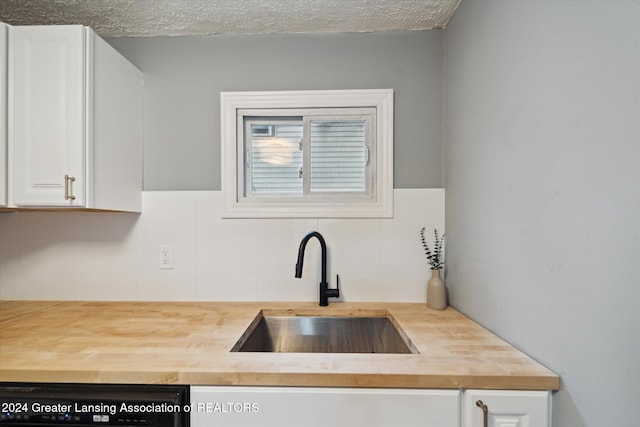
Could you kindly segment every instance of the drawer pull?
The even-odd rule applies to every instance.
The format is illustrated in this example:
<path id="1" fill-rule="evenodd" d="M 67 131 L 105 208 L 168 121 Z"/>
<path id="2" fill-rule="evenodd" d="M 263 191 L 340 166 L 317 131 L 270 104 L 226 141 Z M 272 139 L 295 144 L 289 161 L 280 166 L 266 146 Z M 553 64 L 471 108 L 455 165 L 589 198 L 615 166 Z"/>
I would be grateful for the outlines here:
<path id="1" fill-rule="evenodd" d="M 488 415 L 489 411 L 488 410 L 488 406 L 484 404 L 482 400 L 478 400 L 477 402 L 476 400 L 476 406 L 482 409 L 483 413 L 483 427 L 488 427 Z"/>
<path id="2" fill-rule="evenodd" d="M 75 177 L 67 175 L 65 175 L 65 189 L 64 187 L 65 196 L 64 194 L 65 200 L 75 200 L 76 198 L 72 193 L 72 184 L 75 180 Z"/>

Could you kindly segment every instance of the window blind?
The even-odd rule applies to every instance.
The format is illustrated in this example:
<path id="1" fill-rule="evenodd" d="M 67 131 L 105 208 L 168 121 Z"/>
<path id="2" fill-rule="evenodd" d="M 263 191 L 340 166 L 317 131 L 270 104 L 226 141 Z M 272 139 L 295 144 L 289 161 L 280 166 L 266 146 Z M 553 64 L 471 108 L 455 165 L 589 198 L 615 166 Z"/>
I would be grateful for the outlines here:
<path id="1" fill-rule="evenodd" d="M 367 143 L 367 119 L 361 117 L 337 118 L 333 116 L 316 116 L 297 117 L 245 117 L 246 164 L 245 175 L 245 194 L 294 194 L 350 192 L 367 192 L 367 164 L 369 155 Z"/>
<path id="2" fill-rule="evenodd" d="M 301 122 L 288 124 L 251 124 L 250 161 L 250 191 L 254 193 L 302 193 L 303 187 L 303 182 L 300 172 L 303 165 L 303 155 L 301 149 L 301 143 L 303 135 L 303 127 Z"/>
<path id="3" fill-rule="evenodd" d="M 346 191 L 350 192 L 366 190 L 366 175 L 365 171 L 367 158 L 367 149 L 365 141 L 365 120 L 310 120 L 310 191 L 324 191 L 329 192 Z"/>

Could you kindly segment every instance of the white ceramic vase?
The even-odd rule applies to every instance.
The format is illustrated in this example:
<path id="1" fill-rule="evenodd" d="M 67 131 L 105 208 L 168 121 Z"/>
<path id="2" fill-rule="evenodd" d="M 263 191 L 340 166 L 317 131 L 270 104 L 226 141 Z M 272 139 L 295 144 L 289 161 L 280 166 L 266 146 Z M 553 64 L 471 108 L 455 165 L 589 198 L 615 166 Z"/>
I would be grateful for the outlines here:
<path id="1" fill-rule="evenodd" d="M 427 283 L 427 307 L 437 310 L 442 310 L 447 307 L 446 288 L 444 283 L 440 276 L 440 271 L 437 269 L 431 269 L 431 277 Z"/>

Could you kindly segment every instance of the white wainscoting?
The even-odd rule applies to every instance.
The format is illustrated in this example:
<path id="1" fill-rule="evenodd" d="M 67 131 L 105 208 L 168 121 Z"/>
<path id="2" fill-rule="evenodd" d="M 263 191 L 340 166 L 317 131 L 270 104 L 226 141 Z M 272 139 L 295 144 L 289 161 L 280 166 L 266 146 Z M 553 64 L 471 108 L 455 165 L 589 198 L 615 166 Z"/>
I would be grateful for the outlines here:
<path id="1" fill-rule="evenodd" d="M 308 243 L 302 280 L 293 278 L 299 242 L 308 231 L 319 230 L 327 240 L 330 285 L 335 287 L 335 273 L 340 274 L 343 301 L 425 302 L 425 283 L 429 273 L 419 238 L 420 227 L 444 231 L 444 189 L 395 189 L 394 194 L 394 219 L 221 219 L 222 203 L 220 191 L 179 191 L 143 192 L 143 214 L 27 212 L 0 213 L 0 299 L 53 300 L 300 301 L 317 301 L 320 266 L 319 246 L 314 239 Z M 158 268 L 158 248 L 166 243 L 174 246 L 174 268 L 169 270 Z"/>

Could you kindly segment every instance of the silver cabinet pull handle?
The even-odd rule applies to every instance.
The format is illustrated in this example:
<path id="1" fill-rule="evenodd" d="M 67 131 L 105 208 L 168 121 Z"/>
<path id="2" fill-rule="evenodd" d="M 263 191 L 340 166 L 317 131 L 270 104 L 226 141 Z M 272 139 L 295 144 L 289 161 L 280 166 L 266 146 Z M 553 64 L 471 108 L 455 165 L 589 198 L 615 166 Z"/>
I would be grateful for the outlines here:
<path id="1" fill-rule="evenodd" d="M 76 198 L 72 193 L 72 184 L 75 180 L 75 177 L 67 175 L 65 175 L 65 191 L 64 189 L 65 195 L 65 200 L 75 200 Z"/>
<path id="2" fill-rule="evenodd" d="M 483 413 L 483 427 L 488 427 L 488 415 L 489 411 L 488 410 L 488 406 L 484 404 L 482 400 L 478 400 L 475 405 L 482 409 Z"/>

